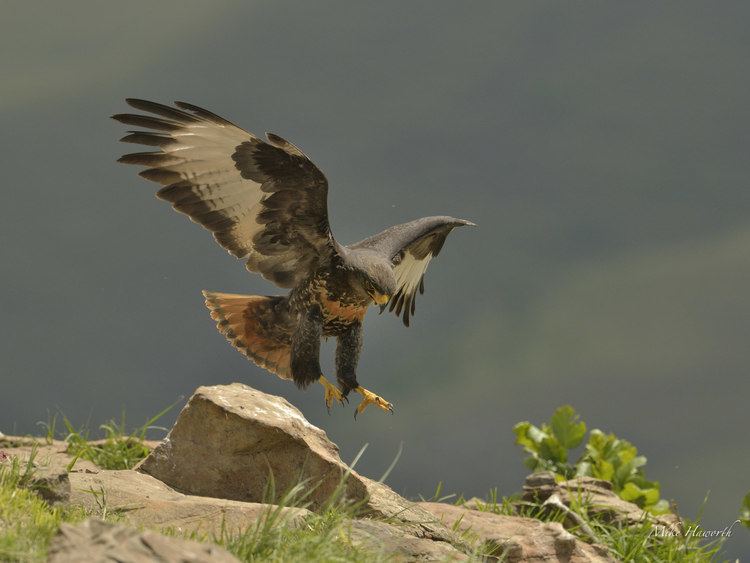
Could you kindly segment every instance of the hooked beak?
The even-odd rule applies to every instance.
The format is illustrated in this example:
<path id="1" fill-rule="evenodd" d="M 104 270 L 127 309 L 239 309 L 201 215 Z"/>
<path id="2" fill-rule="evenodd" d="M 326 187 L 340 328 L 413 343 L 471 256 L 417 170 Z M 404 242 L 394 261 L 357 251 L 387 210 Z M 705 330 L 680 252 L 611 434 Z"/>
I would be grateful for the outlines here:
<path id="1" fill-rule="evenodd" d="M 376 292 L 371 295 L 371 296 L 375 302 L 377 304 L 382 306 L 389 302 L 390 296 L 388 295 Z"/>

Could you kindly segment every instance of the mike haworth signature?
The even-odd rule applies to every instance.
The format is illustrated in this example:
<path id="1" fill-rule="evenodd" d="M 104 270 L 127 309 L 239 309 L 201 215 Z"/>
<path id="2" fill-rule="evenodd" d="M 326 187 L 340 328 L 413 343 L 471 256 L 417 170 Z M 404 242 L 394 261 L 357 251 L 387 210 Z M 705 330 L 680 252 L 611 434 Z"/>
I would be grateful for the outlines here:
<path id="1" fill-rule="evenodd" d="M 674 536 L 705 538 L 731 537 L 735 526 L 740 523 L 740 519 L 734 521 L 731 525 L 726 526 L 722 529 L 714 529 L 712 530 L 706 529 L 699 525 L 689 526 L 684 531 L 667 525 L 655 525 L 650 532 L 649 537 L 676 537 Z"/>

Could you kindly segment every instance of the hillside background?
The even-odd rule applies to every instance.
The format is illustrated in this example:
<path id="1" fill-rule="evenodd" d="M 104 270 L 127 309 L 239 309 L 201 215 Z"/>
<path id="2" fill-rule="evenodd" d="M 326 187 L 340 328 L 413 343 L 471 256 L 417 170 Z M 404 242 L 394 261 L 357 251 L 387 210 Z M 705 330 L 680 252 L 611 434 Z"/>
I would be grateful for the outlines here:
<path id="1" fill-rule="evenodd" d="M 75 422 L 97 424 L 125 409 L 131 422 L 138 423 L 199 385 L 239 381 L 288 398 L 340 445 L 345 460 L 370 443 L 359 469 L 375 478 L 389 466 L 402 441 L 404 452 L 388 482 L 402 494 L 430 496 L 438 480 L 449 490 L 480 496 L 496 485 L 505 495 L 517 490 L 525 473 L 510 430 L 515 421 L 546 419 L 556 406 L 571 402 L 590 424 L 632 440 L 649 459 L 647 471 L 686 515 L 696 515 L 708 491 L 704 525 L 722 529 L 736 518 L 741 497 L 749 490 L 750 302 L 750 72 L 750 3 L 707 3 L 407 2 L 127 2 L 47 2 L 7 4 L 0 22 L 0 118 L 4 201 L 0 209 L 0 382 L 0 430 L 18 433 L 41 431 L 36 423 L 58 407 Z M 249 364 L 218 335 L 202 303 L 200 289 L 247 293 L 276 292 L 216 246 L 209 235 L 153 198 L 154 187 L 114 160 L 129 148 L 116 143 L 124 129 L 106 117 L 125 109 L 125 96 L 188 101 L 207 107 L 255 132 L 274 131 L 301 146 L 329 177 L 333 232 L 343 243 L 358 240 L 391 224 L 424 215 L 448 214 L 476 221 L 480 229 L 456 231 L 428 273 L 413 326 L 406 330 L 393 315 L 368 317 L 359 381 L 396 404 L 395 417 L 371 411 L 354 423 L 351 407 L 326 415 L 320 388 L 304 393 Z M 750 532 L 738 530 L 728 544 L 727 555 L 750 553 Z"/>

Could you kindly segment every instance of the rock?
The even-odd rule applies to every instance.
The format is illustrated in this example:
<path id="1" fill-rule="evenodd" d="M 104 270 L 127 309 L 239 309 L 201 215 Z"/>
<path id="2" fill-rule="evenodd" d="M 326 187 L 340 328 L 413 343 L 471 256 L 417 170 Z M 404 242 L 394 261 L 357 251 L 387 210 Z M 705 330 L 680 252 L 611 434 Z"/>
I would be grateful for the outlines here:
<path id="1" fill-rule="evenodd" d="M 50 443 L 30 438 L 24 438 L 12 436 L 6 436 L 0 440 L 0 448 L 9 456 L 17 456 L 21 462 L 25 464 L 34 449 L 36 451 L 34 465 L 35 469 L 45 468 L 52 472 L 60 472 L 65 471 L 74 458 L 66 452 L 67 444 L 63 441 L 55 440 Z M 95 465 L 88 461 L 79 459 L 74 466 L 74 470 L 85 469 L 97 469 Z"/>
<path id="2" fill-rule="evenodd" d="M 67 446 L 66 442 L 54 441 L 50 444 L 36 442 L 32 440 L 7 436 L 3 438 L 10 447 L 3 450 L 6 458 L 17 457 L 23 468 L 27 464 L 32 452 L 36 451 L 33 462 L 33 472 L 27 486 L 36 491 L 39 495 L 50 503 L 57 503 L 66 502 L 70 495 L 70 486 L 67 468 L 74 459 L 64 451 Z M 74 471 L 98 471 L 95 465 L 85 460 L 77 460 Z"/>
<path id="3" fill-rule="evenodd" d="M 76 525 L 62 524 L 59 532 L 50 543 L 48 563 L 77 563 L 84 561 L 91 563 L 111 563 L 115 561 L 134 563 L 150 563 L 157 561 L 164 563 L 239 563 L 238 559 L 225 550 L 217 546 L 173 537 L 167 537 L 151 531 L 139 531 L 119 525 L 108 524 L 102 521 L 90 519 Z"/>
<path id="4" fill-rule="evenodd" d="M 388 554 L 390 561 L 467 561 L 469 557 L 448 543 L 416 537 L 406 533 L 401 528 L 379 521 L 368 519 L 350 521 L 350 540 L 353 545 L 361 546 Z"/>
<path id="5" fill-rule="evenodd" d="M 15 448 L 23 446 L 41 445 L 45 445 L 47 441 L 43 441 L 38 438 L 27 436 L 19 436 L 7 435 L 0 432 L 0 448 Z M 55 440 L 54 442 L 58 444 L 62 442 Z"/>
<path id="6" fill-rule="evenodd" d="M 43 470 L 36 473 L 30 482 L 29 487 L 50 504 L 65 502 L 69 498 L 71 489 L 68 474 L 63 472 L 59 473 L 53 473 Z"/>
<path id="7" fill-rule="evenodd" d="M 71 489 L 69 504 L 83 506 L 88 512 L 101 515 L 105 510 L 111 514 L 119 514 L 125 522 L 132 525 L 158 529 L 170 528 L 180 532 L 196 532 L 209 535 L 219 535 L 223 527 L 229 532 L 234 532 L 254 525 L 276 507 L 267 504 L 238 502 L 231 500 L 185 495 L 176 491 L 149 475 L 131 470 L 103 470 L 96 474 L 80 473 L 70 474 Z M 301 525 L 309 511 L 299 508 L 278 508 L 278 522 L 290 525 Z"/>
<path id="8" fill-rule="evenodd" d="M 577 539 L 558 523 L 545 523 L 534 519 L 517 516 L 509 516 L 469 509 L 464 507 L 435 502 L 423 502 L 419 505 L 449 526 L 457 525 L 464 532 L 476 537 L 477 543 L 486 541 L 489 554 L 509 562 L 528 561 L 565 561 L 571 563 L 609 563 L 614 561 L 602 546 L 593 546 Z"/>
<path id="9" fill-rule="evenodd" d="M 588 514 L 600 518 L 606 522 L 612 522 L 630 525 L 637 525 L 645 519 L 649 519 L 653 522 L 673 530 L 682 530 L 681 518 L 671 513 L 655 516 L 645 512 L 635 504 L 621 499 L 613 490 L 610 482 L 589 477 L 580 477 L 558 483 L 552 473 L 546 472 L 540 472 L 528 476 L 523 487 L 523 500 L 540 504 L 556 493 L 565 505 L 570 506 L 571 499 L 583 499 L 586 503 Z"/>
<path id="10" fill-rule="evenodd" d="M 328 439 L 325 432 L 309 423 L 300 412 L 283 398 L 266 394 L 239 383 L 198 388 L 181 412 L 167 437 L 136 468 L 187 494 L 229 499 L 246 502 L 264 502 L 272 474 L 276 492 L 284 493 L 301 482 L 305 482 L 311 509 L 315 510 L 324 504 L 336 490 L 343 477 L 348 474 L 344 491 L 347 499 L 361 503 L 371 515 L 397 519 L 411 535 L 446 541 L 455 540 L 455 535 L 422 509 L 393 492 L 390 488 L 359 475 L 341 461 L 337 446 Z"/>

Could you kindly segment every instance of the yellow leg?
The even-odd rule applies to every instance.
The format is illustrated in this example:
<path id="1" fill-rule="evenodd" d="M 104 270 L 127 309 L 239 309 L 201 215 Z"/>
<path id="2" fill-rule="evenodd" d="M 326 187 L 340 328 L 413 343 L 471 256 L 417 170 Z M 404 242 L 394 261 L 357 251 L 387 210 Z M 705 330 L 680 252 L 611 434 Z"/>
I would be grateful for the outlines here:
<path id="1" fill-rule="evenodd" d="M 343 405 L 345 398 L 337 387 L 325 378 L 322 374 L 319 379 L 319 382 L 323 385 L 325 394 L 324 397 L 327 408 L 329 412 L 333 404 L 334 399 Z"/>
<path id="2" fill-rule="evenodd" d="M 374 393 L 360 386 L 354 389 L 354 390 L 362 395 L 363 398 L 360 404 L 356 407 L 355 416 L 364 411 L 369 404 L 374 404 L 381 409 L 387 412 L 393 413 L 394 411 L 393 405 Z"/>

